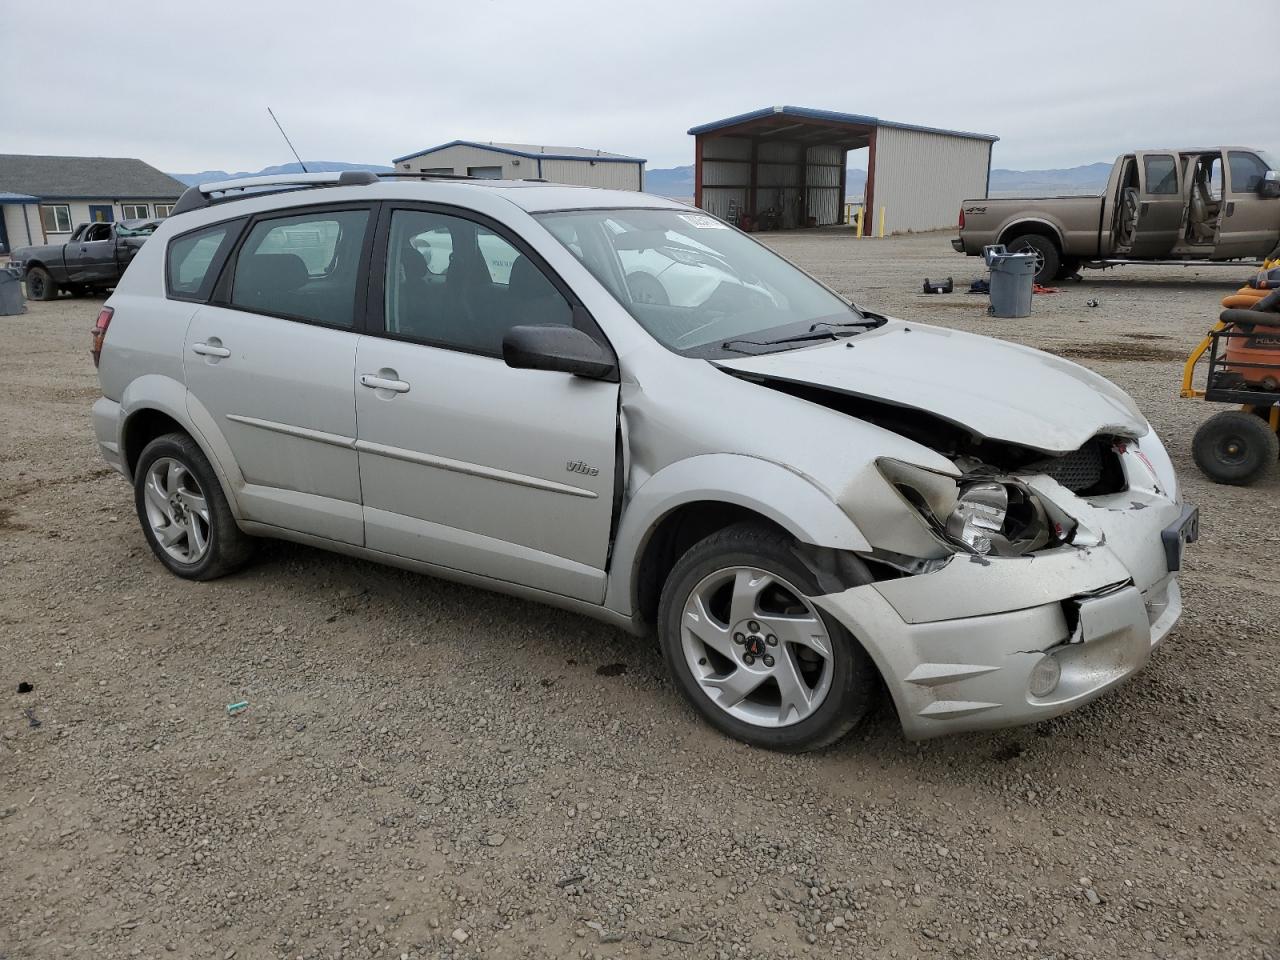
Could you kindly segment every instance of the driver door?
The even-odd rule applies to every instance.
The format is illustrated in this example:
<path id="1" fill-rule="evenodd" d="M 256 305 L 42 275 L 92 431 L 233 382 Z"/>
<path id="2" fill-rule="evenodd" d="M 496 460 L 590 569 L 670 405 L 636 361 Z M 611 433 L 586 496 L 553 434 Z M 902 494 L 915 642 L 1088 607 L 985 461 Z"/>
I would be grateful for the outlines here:
<path id="1" fill-rule="evenodd" d="M 69 277 L 72 281 L 88 283 L 103 280 L 114 279 L 114 242 L 111 223 L 90 223 L 75 248 L 73 256 L 68 257 Z"/>
<path id="2" fill-rule="evenodd" d="M 465 216 L 455 209 L 404 206 L 385 214 L 374 261 L 369 319 L 356 354 L 356 423 L 366 546 L 374 550 L 596 603 L 603 599 L 614 507 L 618 428 L 619 385 L 553 371 L 512 369 L 500 357 L 505 331 L 516 324 L 571 324 L 602 337 L 571 293 L 524 244 L 496 224 Z"/>
<path id="3" fill-rule="evenodd" d="M 1155 258 L 1169 255 L 1178 241 L 1183 220 L 1185 201 L 1182 166 L 1177 156 L 1167 152 L 1137 152 L 1139 183 L 1139 211 L 1136 231 L 1130 253 L 1132 257 Z"/>

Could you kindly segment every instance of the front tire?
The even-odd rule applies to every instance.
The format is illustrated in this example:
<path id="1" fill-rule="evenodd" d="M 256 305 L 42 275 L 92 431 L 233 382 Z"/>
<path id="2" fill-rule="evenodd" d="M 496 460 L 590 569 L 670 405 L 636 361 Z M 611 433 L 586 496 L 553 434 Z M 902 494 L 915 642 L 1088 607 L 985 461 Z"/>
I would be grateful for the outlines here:
<path id="1" fill-rule="evenodd" d="M 186 434 L 170 433 L 151 441 L 142 451 L 134 471 L 135 507 L 145 536 L 157 558 L 174 574 L 187 579 L 208 580 L 223 576 L 241 567 L 251 555 L 252 542 L 238 527 L 211 465 L 196 443 Z"/>
<path id="2" fill-rule="evenodd" d="M 1193 440 L 1193 457 L 1200 470 L 1214 482 L 1232 485 L 1248 485 L 1262 477 L 1280 458 L 1280 440 L 1267 422 L 1257 415 L 1238 410 L 1218 413 L 1205 422 L 1197 431 Z"/>
<path id="3" fill-rule="evenodd" d="M 1033 279 L 1035 283 L 1045 285 L 1053 281 L 1057 275 L 1062 264 L 1061 255 L 1055 242 L 1051 239 L 1039 234 L 1024 234 L 1014 238 L 1006 243 L 1006 249 L 1012 253 L 1030 252 L 1037 257 L 1037 269 Z"/>
<path id="4" fill-rule="evenodd" d="M 58 287 L 53 281 L 51 275 L 42 267 L 31 267 L 26 273 L 25 280 L 28 299 L 39 301 L 50 301 L 56 298 L 58 294 Z"/>
<path id="5" fill-rule="evenodd" d="M 669 667 L 684 697 L 718 730 L 754 746 L 796 752 L 820 748 L 841 739 L 864 718 L 876 701 L 877 673 L 868 655 L 848 631 L 814 604 L 812 598 L 823 593 L 812 571 L 797 557 L 794 540 L 780 532 L 758 524 L 739 524 L 713 534 L 695 545 L 678 561 L 664 585 L 659 610 L 659 639 Z"/>

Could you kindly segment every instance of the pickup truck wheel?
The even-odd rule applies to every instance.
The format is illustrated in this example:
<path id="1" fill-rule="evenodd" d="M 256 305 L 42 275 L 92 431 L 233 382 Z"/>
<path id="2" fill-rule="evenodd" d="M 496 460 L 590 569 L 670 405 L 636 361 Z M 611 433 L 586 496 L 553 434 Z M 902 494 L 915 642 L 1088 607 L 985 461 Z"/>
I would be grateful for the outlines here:
<path id="1" fill-rule="evenodd" d="M 249 559 L 253 541 L 238 528 L 214 471 L 197 444 L 186 434 L 170 433 L 151 441 L 143 450 L 134 469 L 135 507 L 146 538 L 157 558 L 176 576 L 196 580 L 210 580 L 234 571 Z"/>
<path id="2" fill-rule="evenodd" d="M 1046 284 L 1055 279 L 1062 263 L 1061 255 L 1055 242 L 1049 238 L 1039 234 L 1023 234 L 1006 242 L 1006 249 L 1010 252 L 1030 252 L 1035 254 L 1037 269 L 1033 281 L 1038 284 Z"/>
<path id="3" fill-rule="evenodd" d="M 1233 485 L 1247 485 L 1262 477 L 1280 457 L 1280 439 L 1264 418 L 1239 410 L 1217 413 L 1204 423 L 1197 431 L 1193 440 L 1193 457 L 1198 467 L 1214 482 Z"/>
<path id="4" fill-rule="evenodd" d="M 819 609 L 812 599 L 823 592 L 809 570 L 796 556 L 794 541 L 779 531 L 749 522 L 724 529 L 697 543 L 678 561 L 664 585 L 659 608 L 659 636 L 665 659 L 683 695 L 709 722 L 723 732 L 754 746 L 793 752 L 816 749 L 834 743 L 857 725 L 876 701 L 878 674 L 867 653 L 846 629 Z"/>
<path id="5" fill-rule="evenodd" d="M 49 301 L 55 299 L 58 294 L 58 288 L 47 271 L 41 267 L 32 267 L 26 272 L 25 279 L 28 299 L 39 301 Z"/>

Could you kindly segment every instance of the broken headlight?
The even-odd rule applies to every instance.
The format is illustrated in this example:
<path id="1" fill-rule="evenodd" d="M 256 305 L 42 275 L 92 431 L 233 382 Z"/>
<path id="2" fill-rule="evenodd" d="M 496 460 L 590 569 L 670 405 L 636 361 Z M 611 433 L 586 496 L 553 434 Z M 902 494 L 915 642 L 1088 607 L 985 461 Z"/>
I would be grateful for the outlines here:
<path id="1" fill-rule="evenodd" d="M 1060 537 L 1058 525 L 1050 519 L 1038 496 L 1019 481 L 988 476 L 976 477 L 959 477 L 942 474 L 896 460 L 882 459 L 876 463 L 884 476 L 938 537 L 949 544 L 976 555 L 1019 556 L 1058 541 Z"/>

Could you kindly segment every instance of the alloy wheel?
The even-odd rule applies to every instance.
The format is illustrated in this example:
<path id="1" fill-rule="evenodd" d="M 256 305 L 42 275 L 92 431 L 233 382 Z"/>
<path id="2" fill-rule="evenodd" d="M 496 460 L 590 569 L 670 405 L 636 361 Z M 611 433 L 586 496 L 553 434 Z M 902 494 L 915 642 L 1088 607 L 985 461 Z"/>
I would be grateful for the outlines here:
<path id="1" fill-rule="evenodd" d="M 184 564 L 195 564 L 203 558 L 210 546 L 210 515 L 206 498 L 193 472 L 179 461 L 169 457 L 160 457 L 149 467 L 144 485 L 144 498 L 147 521 L 157 541 L 169 556 Z"/>
<path id="2" fill-rule="evenodd" d="M 782 578 L 756 567 L 734 566 L 708 575 L 695 586 L 686 600 L 681 625 L 681 646 L 692 677 L 713 704 L 738 720 L 760 727 L 784 727 L 803 721 L 820 707 L 830 691 L 833 671 L 833 644 L 822 618 L 802 592 Z"/>

